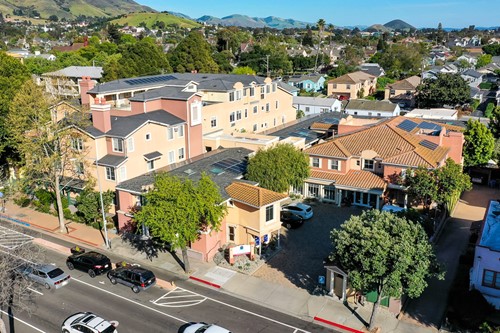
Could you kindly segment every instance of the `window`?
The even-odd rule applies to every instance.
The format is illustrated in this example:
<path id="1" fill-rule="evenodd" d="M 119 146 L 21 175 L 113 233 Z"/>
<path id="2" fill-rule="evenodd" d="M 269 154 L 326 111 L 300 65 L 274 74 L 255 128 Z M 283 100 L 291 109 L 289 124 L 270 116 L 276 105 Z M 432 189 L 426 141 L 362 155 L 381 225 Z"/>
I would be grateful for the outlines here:
<path id="1" fill-rule="evenodd" d="M 217 127 L 217 118 L 215 117 L 211 117 L 211 119 L 210 123 L 212 128 L 215 127 Z"/>
<path id="2" fill-rule="evenodd" d="M 201 102 L 196 102 L 198 103 L 192 103 L 191 106 L 191 125 L 197 125 L 201 124 Z"/>
<path id="3" fill-rule="evenodd" d="M 178 137 L 184 137 L 184 127 L 185 126 L 181 125 L 177 127 L 178 133 Z"/>
<path id="4" fill-rule="evenodd" d="M 114 138 L 112 140 L 112 150 L 115 152 L 123 152 L 123 141 L 122 139 Z"/>
<path id="5" fill-rule="evenodd" d="M 275 84 L 274 82 L 272 85 L 272 92 L 276 92 L 277 86 L 276 82 Z"/>
<path id="6" fill-rule="evenodd" d="M 241 120 L 242 116 L 242 114 L 240 110 L 237 110 L 236 113 L 236 120 Z"/>
<path id="7" fill-rule="evenodd" d="M 147 170 L 150 171 L 154 170 L 154 160 L 149 160 L 151 161 L 147 161 Z"/>
<path id="8" fill-rule="evenodd" d="M 274 205 L 271 205 L 266 207 L 266 222 L 268 222 L 274 219 Z"/>
<path id="9" fill-rule="evenodd" d="M 233 122 L 235 122 L 235 112 L 231 112 L 230 115 L 230 120 L 231 124 Z"/>
<path id="10" fill-rule="evenodd" d="M 395 94 L 395 90 L 394 89 L 390 89 L 390 95 L 394 95 Z"/>
<path id="11" fill-rule="evenodd" d="M 253 130 L 254 132 L 257 131 L 258 127 L 258 125 L 256 124 L 253 125 Z"/>
<path id="12" fill-rule="evenodd" d="M 244 112 L 244 117 L 247 118 L 248 118 L 248 109 L 245 109 Z"/>
<path id="13" fill-rule="evenodd" d="M 305 112 L 310 112 L 310 107 L 306 106 L 305 108 Z"/>
<path id="14" fill-rule="evenodd" d="M 320 113 L 326 113 L 330 111 L 330 109 L 328 108 L 320 108 Z"/>
<path id="15" fill-rule="evenodd" d="M 83 149 L 83 140 L 80 138 L 76 138 L 72 139 L 72 148 L 77 151 L 82 151 Z"/>
<path id="16" fill-rule="evenodd" d="M 270 110 L 270 104 L 268 103 L 267 102 L 265 108 L 266 112 L 269 112 Z"/>
<path id="17" fill-rule="evenodd" d="M 243 96 L 246 97 L 247 95 L 247 89 L 243 89 Z"/>
<path id="18" fill-rule="evenodd" d="M 258 113 L 258 107 L 256 106 L 253 107 L 253 112 L 254 114 Z"/>
<path id="19" fill-rule="evenodd" d="M 351 85 L 347 84 L 346 87 L 346 89 L 351 89 Z"/>
<path id="20" fill-rule="evenodd" d="M 269 94 L 271 90 L 271 89 L 270 85 L 266 85 L 266 94 Z"/>
<path id="21" fill-rule="evenodd" d="M 265 98 L 265 88 L 263 85 L 260 90 L 261 95 L 260 98 L 263 99 Z"/>
<path id="22" fill-rule="evenodd" d="M 116 180 L 115 175 L 115 169 L 112 167 L 106 167 L 106 179 L 109 180 L 114 181 Z"/>
<path id="23" fill-rule="evenodd" d="M 360 166 L 360 160 L 356 160 L 356 165 L 359 166 Z"/>
<path id="24" fill-rule="evenodd" d="M 178 158 L 179 160 L 183 160 L 185 156 L 184 149 L 185 148 L 179 148 L 178 151 Z"/>
<path id="25" fill-rule="evenodd" d="M 121 166 L 123 167 L 120 167 L 119 171 L 120 177 L 120 181 L 122 182 L 126 180 L 127 180 L 127 173 L 126 166 Z"/>
<path id="26" fill-rule="evenodd" d="M 174 131 L 172 127 L 168 127 L 170 128 L 167 128 L 167 139 L 169 140 L 173 140 L 174 136 Z"/>
<path id="27" fill-rule="evenodd" d="M 374 168 L 374 160 L 364 160 L 364 163 L 363 168 L 366 169 L 373 170 Z"/>
<path id="28" fill-rule="evenodd" d="M 330 169 L 333 170 L 340 170 L 340 164 L 338 160 L 330 160 Z"/>
<path id="29" fill-rule="evenodd" d="M 168 160 L 169 164 L 174 163 L 175 161 L 175 153 L 174 151 L 170 151 L 168 154 Z"/>
<path id="30" fill-rule="evenodd" d="M 320 166 L 320 159 L 317 157 L 313 157 L 312 160 L 312 166 L 315 167 L 319 168 Z"/>
<path id="31" fill-rule="evenodd" d="M 127 139 L 127 148 L 128 152 L 133 152 L 135 150 L 134 139 L 135 138 L 131 137 Z"/>
<path id="32" fill-rule="evenodd" d="M 381 114 L 382 113 L 377 113 L 377 117 L 378 115 L 380 118 Z"/>
<path id="33" fill-rule="evenodd" d="M 498 289 L 500 289 L 500 272 L 493 271 L 484 269 L 486 270 L 483 271 L 483 276 L 482 285 L 488 287 Z"/>
<path id="34" fill-rule="evenodd" d="M 372 112 L 368 112 L 368 116 L 372 116 Z"/>
<path id="35" fill-rule="evenodd" d="M 232 92 L 230 92 L 229 95 L 229 101 L 232 102 L 235 100 L 235 95 L 234 91 Z"/>
<path id="36" fill-rule="evenodd" d="M 148 132 L 145 136 L 146 141 L 150 141 L 151 139 L 151 134 L 149 133 Z"/>
<path id="37" fill-rule="evenodd" d="M 337 89 L 337 84 L 333 84 L 332 87 L 333 89 Z"/>
<path id="38" fill-rule="evenodd" d="M 319 197 L 319 184 L 308 184 L 308 196 L 311 197 Z"/>
<path id="39" fill-rule="evenodd" d="M 239 91 L 236 91 L 236 100 L 241 100 L 242 96 L 242 94 L 241 90 L 237 90 Z"/>
<path id="40" fill-rule="evenodd" d="M 279 109 L 279 101 L 276 101 L 275 104 L 275 108 L 278 109 Z"/>
<path id="41" fill-rule="evenodd" d="M 75 173 L 79 175 L 83 175 L 84 173 L 84 166 L 83 162 L 75 162 Z"/>
<path id="42" fill-rule="evenodd" d="M 228 229 L 228 235 L 229 241 L 234 242 L 235 240 L 235 235 L 236 227 L 232 226 L 229 226 Z"/>
<path id="43" fill-rule="evenodd" d="M 251 97 L 255 96 L 255 89 L 256 88 L 252 87 L 250 89 L 250 95 Z"/>

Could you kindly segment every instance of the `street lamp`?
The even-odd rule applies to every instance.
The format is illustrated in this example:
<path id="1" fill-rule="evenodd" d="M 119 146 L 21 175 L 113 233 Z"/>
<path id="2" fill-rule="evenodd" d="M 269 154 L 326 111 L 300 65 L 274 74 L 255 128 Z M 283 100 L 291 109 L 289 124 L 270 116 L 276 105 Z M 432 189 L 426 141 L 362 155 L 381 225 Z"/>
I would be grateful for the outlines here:
<path id="1" fill-rule="evenodd" d="M 96 165 L 97 180 L 99 191 L 101 207 L 102 218 L 103 220 L 103 224 L 105 243 L 106 248 L 109 249 L 111 248 L 110 243 L 108 237 L 107 230 L 106 215 L 104 209 L 102 190 L 99 173 L 98 164 L 98 149 L 97 142 L 98 141 L 94 140 L 95 145 L 96 155 L 95 161 Z"/>

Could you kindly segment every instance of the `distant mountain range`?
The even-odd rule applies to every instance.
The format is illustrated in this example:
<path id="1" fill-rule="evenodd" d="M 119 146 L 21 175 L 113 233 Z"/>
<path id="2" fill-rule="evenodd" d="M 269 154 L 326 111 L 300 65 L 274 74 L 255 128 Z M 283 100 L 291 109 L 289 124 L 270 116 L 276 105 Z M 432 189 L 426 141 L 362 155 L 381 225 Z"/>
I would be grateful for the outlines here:
<path id="1" fill-rule="evenodd" d="M 254 28 L 262 28 L 266 27 L 278 29 L 291 28 L 305 28 L 309 25 L 313 25 L 310 23 L 304 22 L 291 19 L 283 19 L 278 17 L 270 16 L 265 18 L 251 17 L 245 15 L 235 14 L 220 18 L 206 15 L 196 19 L 196 21 L 212 25 L 233 26 L 245 27 Z M 172 13 L 173 15 L 178 14 L 176 13 Z"/>

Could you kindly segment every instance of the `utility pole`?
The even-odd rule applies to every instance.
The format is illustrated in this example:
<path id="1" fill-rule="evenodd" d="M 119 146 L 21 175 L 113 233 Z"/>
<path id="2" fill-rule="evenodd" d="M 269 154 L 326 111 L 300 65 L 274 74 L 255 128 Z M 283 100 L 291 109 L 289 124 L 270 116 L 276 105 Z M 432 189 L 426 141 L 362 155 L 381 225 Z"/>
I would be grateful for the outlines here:
<path id="1" fill-rule="evenodd" d="M 271 76 L 270 75 L 269 70 L 269 59 L 270 55 L 266 55 L 266 69 L 267 77 Z"/>

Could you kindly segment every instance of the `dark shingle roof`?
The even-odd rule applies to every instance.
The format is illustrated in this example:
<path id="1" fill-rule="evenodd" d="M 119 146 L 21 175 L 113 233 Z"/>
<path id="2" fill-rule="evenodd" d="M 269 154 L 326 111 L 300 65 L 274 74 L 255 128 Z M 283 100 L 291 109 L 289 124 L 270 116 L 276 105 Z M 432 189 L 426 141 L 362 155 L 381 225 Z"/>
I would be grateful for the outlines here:
<path id="1" fill-rule="evenodd" d="M 98 160 L 98 164 L 101 166 L 117 167 L 127 160 L 127 157 L 123 156 L 115 155 L 108 154 Z"/>
<path id="2" fill-rule="evenodd" d="M 154 151 L 154 152 L 143 155 L 146 160 L 149 161 L 157 159 L 161 157 L 163 155 L 160 152 L 156 151 Z"/>
<path id="3" fill-rule="evenodd" d="M 200 179 L 203 171 L 217 184 L 220 193 L 224 200 L 228 200 L 229 196 L 225 189 L 229 185 L 236 179 L 242 176 L 243 172 L 237 172 L 226 168 L 224 172 L 215 174 L 209 171 L 213 169 L 213 164 L 219 162 L 229 159 L 233 159 L 242 162 L 246 162 L 248 155 L 252 153 L 252 150 L 241 148 L 220 148 L 220 149 L 210 152 L 187 161 L 183 165 L 171 170 L 167 167 L 130 179 L 119 184 L 116 188 L 127 192 L 138 193 L 143 193 L 144 189 L 154 184 L 154 178 L 157 173 L 164 171 L 168 171 L 171 175 L 190 179 L 196 181 Z"/>
<path id="4" fill-rule="evenodd" d="M 177 125 L 185 122 L 185 121 L 173 115 L 166 111 L 162 110 L 158 110 L 149 112 L 136 115 L 123 117 L 113 116 L 111 118 L 111 130 L 106 133 L 107 136 L 119 137 L 124 138 L 131 134 L 139 128 L 148 123 L 158 123 L 164 125 Z"/>
<path id="5" fill-rule="evenodd" d="M 167 86 L 169 87 L 162 87 L 157 89 L 153 89 L 149 91 L 142 93 L 137 94 L 129 99 L 131 101 L 137 101 L 141 102 L 163 98 L 166 98 L 180 100 L 187 100 L 195 94 L 194 92 L 184 92 L 182 87 L 173 87 Z"/>

